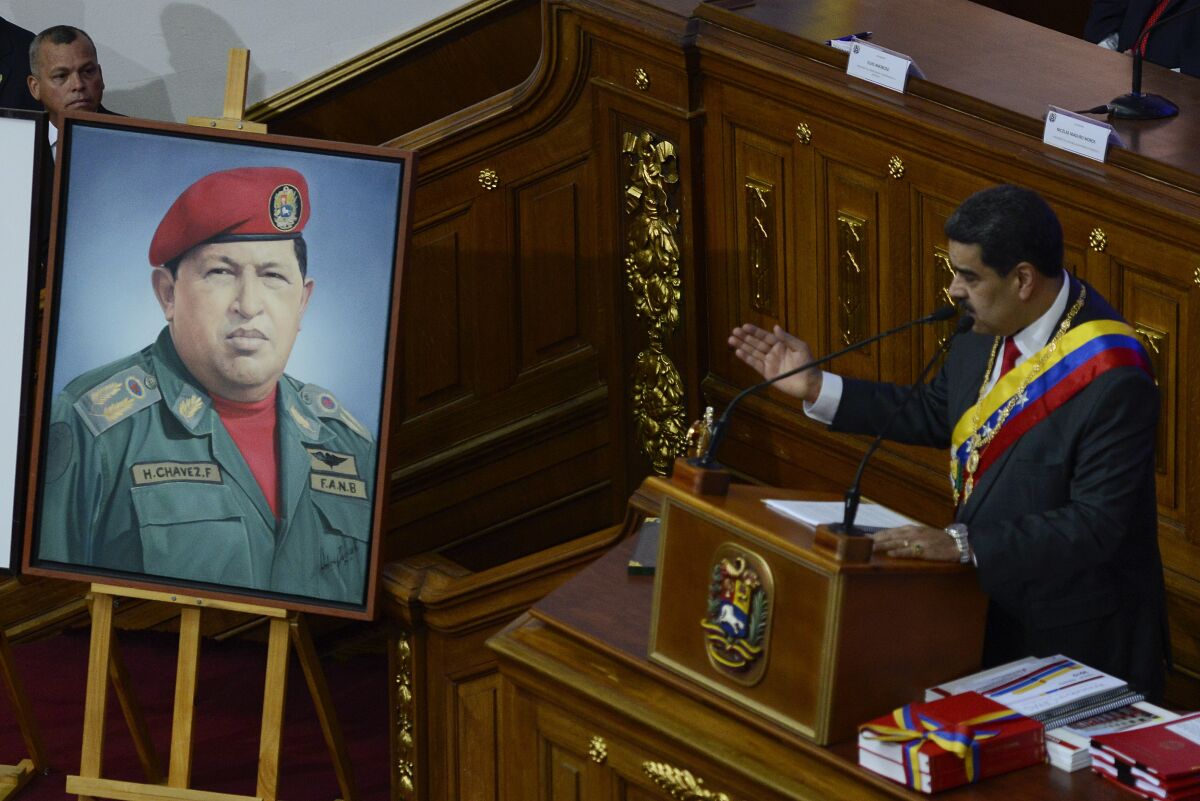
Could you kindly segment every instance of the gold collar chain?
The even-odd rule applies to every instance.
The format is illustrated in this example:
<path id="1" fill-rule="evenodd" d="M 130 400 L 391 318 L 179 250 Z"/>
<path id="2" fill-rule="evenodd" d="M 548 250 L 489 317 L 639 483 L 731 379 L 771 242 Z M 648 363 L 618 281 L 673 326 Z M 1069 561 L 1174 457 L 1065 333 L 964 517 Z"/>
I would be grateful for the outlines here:
<path id="1" fill-rule="evenodd" d="M 970 426 L 971 434 L 967 440 L 967 456 L 963 471 L 961 502 L 966 502 L 974 488 L 974 475 L 979 466 L 982 453 L 994 438 L 1018 403 L 1027 402 L 1026 391 L 1031 382 L 1040 375 L 1047 361 L 1057 350 L 1059 341 L 1071 327 L 1074 319 L 1084 304 L 1086 297 L 1086 286 L 1082 285 L 1079 296 L 1059 326 L 1050 342 L 1035 354 L 1036 359 L 1017 390 L 1000 410 L 994 426 L 980 427 L 980 416 L 991 376 L 1003 337 L 995 338 L 973 412 Z M 955 504 L 959 505 L 960 495 L 957 477 L 957 459 L 953 449 L 951 455 L 951 481 Z"/>

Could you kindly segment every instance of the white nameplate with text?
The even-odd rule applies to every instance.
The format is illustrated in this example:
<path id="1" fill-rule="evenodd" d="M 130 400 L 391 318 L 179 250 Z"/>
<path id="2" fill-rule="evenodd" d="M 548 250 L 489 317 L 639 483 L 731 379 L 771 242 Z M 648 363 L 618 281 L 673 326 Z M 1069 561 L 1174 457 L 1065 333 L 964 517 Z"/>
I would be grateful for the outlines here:
<path id="1" fill-rule="evenodd" d="M 1050 105 L 1046 117 L 1043 138 L 1045 144 L 1102 162 L 1106 160 L 1107 151 L 1110 144 L 1124 148 L 1124 144 L 1112 126 L 1107 123 L 1095 120 L 1055 106 Z"/>
<path id="2" fill-rule="evenodd" d="M 919 77 L 924 77 L 912 59 L 902 54 L 853 38 L 850 48 L 847 74 L 880 85 L 903 94 L 907 78 L 910 73 Z"/>

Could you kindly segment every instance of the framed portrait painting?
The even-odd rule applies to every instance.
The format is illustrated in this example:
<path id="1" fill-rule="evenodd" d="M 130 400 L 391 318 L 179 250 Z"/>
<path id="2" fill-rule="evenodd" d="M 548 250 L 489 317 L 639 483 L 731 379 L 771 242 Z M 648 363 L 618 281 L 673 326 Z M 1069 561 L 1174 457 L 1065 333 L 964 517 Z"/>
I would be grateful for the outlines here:
<path id="1" fill-rule="evenodd" d="M 411 152 L 80 114 L 66 118 L 59 142 L 58 190 L 39 378 L 24 568 L 36 573 L 242 600 L 348 617 L 373 615 L 386 470 L 384 455 L 394 367 L 398 308 L 414 166 Z"/>
<path id="2" fill-rule="evenodd" d="M 28 409 L 33 397 L 28 388 L 35 351 L 34 321 L 36 314 L 37 278 L 42 238 L 42 207 L 50 202 L 44 190 L 43 170 L 54 168 L 47 161 L 46 115 L 40 112 L 0 109 L 0 186 L 6 188 L 0 194 L 0 270 L 6 290 L 0 294 L 0 337 L 9 344 L 0 355 L 0 376 L 10 391 L 0 394 L 0 574 L 11 572 L 19 562 L 27 472 Z"/>

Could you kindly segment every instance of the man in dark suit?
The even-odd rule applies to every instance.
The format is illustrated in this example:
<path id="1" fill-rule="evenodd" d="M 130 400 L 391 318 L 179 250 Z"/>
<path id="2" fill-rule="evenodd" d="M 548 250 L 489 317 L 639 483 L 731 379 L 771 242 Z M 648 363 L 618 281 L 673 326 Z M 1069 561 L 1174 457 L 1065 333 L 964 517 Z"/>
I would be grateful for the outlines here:
<path id="1" fill-rule="evenodd" d="M 29 92 L 44 105 L 53 126 L 57 130 L 64 110 L 107 113 L 102 104 L 104 82 L 94 43 L 87 33 L 73 26 L 59 25 L 44 30 L 36 36 L 30 48 L 30 65 L 32 72 L 28 79 Z M 52 132 L 55 142 L 58 137 Z"/>
<path id="2" fill-rule="evenodd" d="M 29 47 L 34 38 L 34 34 L 0 17 L 0 107 L 40 111 L 42 106 L 32 97 L 27 86 L 27 79 L 30 74 L 29 65 Z"/>
<path id="3" fill-rule="evenodd" d="M 1149 61 L 1193 75 L 1200 76 L 1200 11 L 1176 21 L 1169 21 L 1169 17 L 1194 8 L 1200 4 L 1200 0 L 1094 0 L 1084 31 L 1084 39 L 1123 52 L 1132 49 L 1146 30 L 1159 20 L 1163 23 L 1148 36 L 1142 55 Z"/>
<path id="4" fill-rule="evenodd" d="M 972 195 L 946 221 L 950 258 L 955 274 L 949 293 L 975 321 L 974 332 L 957 338 L 935 380 L 919 388 L 887 433 L 899 442 L 951 448 L 951 479 L 958 512 L 947 528 L 908 526 L 875 534 L 875 549 L 892 556 L 973 563 L 990 602 L 983 658 L 986 667 L 1026 656 L 1063 654 L 1123 678 L 1154 697 L 1161 695 L 1166 641 L 1163 573 L 1157 544 L 1154 458 L 1158 395 L 1146 355 L 1131 329 L 1094 288 L 1067 275 L 1062 266 L 1062 231 L 1056 215 L 1036 193 L 1015 186 L 1000 186 Z M 777 386 L 804 400 L 807 413 L 841 431 L 874 434 L 902 400 L 907 388 L 808 371 Z M 772 333 L 748 325 L 735 329 L 729 341 L 740 358 L 768 378 L 811 360 L 809 346 L 777 327 Z"/>

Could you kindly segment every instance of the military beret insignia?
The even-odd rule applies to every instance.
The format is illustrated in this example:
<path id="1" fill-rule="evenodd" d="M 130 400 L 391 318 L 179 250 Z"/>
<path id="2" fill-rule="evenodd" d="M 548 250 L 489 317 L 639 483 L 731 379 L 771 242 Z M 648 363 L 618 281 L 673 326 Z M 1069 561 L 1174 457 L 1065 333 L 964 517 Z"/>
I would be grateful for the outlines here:
<path id="1" fill-rule="evenodd" d="M 270 217 L 272 225 L 280 231 L 285 232 L 291 231 L 300 222 L 302 211 L 302 201 L 300 191 L 294 186 L 290 184 L 282 184 L 275 189 L 270 198 Z"/>

